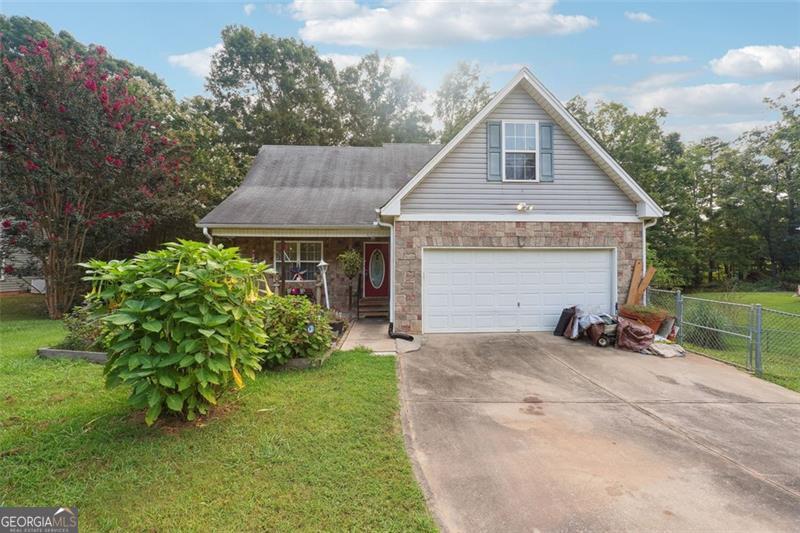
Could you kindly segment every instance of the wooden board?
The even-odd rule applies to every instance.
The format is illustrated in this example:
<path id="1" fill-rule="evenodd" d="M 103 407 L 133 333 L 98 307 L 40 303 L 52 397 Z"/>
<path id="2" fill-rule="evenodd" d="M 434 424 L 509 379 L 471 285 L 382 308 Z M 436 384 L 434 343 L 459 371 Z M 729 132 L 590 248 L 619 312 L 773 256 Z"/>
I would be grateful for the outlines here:
<path id="1" fill-rule="evenodd" d="M 649 266 L 647 271 L 644 277 L 639 284 L 636 295 L 636 302 L 638 303 L 643 302 L 644 293 L 651 282 L 656 272 L 656 267 Z"/>
<path id="2" fill-rule="evenodd" d="M 642 276 L 642 260 L 636 260 L 633 271 L 627 299 L 625 304 L 632 305 L 637 303 L 636 296 L 638 289 Z"/>

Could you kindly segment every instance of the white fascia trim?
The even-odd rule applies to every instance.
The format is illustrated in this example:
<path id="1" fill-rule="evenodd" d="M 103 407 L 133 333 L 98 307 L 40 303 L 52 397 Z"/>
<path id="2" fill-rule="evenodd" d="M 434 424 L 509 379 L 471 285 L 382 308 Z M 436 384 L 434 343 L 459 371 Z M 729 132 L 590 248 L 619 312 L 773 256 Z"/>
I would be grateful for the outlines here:
<path id="1" fill-rule="evenodd" d="M 495 108 L 522 80 L 526 80 L 535 91 L 546 101 L 566 124 L 574 130 L 609 167 L 615 176 L 629 187 L 639 202 L 645 204 L 640 216 L 655 217 L 664 216 L 664 212 L 655 202 L 617 162 L 600 146 L 565 108 L 557 98 L 533 75 L 527 67 L 523 67 L 501 91 L 446 145 L 403 187 L 382 207 L 381 214 L 388 216 L 399 216 L 401 212 L 401 200 L 416 187 L 419 182 L 480 123 L 492 112 Z"/>
<path id="2" fill-rule="evenodd" d="M 592 222 L 596 223 L 609 222 L 640 223 L 642 222 L 638 216 L 632 215 L 573 214 L 476 214 L 462 213 L 458 214 L 440 213 L 415 213 L 399 215 L 395 220 L 400 221 L 464 221 L 487 222 L 505 222 L 509 221 L 520 222 Z"/>

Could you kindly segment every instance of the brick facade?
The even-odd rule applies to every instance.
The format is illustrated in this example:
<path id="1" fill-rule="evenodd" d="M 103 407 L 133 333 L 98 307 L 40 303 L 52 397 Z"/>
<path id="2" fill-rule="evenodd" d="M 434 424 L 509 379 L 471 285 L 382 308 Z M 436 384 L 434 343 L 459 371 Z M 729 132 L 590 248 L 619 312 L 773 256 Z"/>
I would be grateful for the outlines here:
<path id="1" fill-rule="evenodd" d="M 395 294 L 396 330 L 420 334 L 422 327 L 421 295 L 422 291 L 421 260 L 422 248 L 439 246 L 528 248 L 543 247 L 613 247 L 617 248 L 618 301 L 625 301 L 630 283 L 634 262 L 642 256 L 641 223 L 524 222 L 435 222 L 401 221 L 395 224 L 396 281 Z"/>
<path id="2" fill-rule="evenodd" d="M 363 254 L 363 245 L 364 241 L 389 242 L 389 237 L 368 239 L 360 238 L 305 238 L 286 238 L 285 242 L 300 241 L 321 241 L 323 245 L 323 258 L 329 264 L 327 276 L 330 302 L 332 307 L 343 312 L 348 312 L 348 290 L 350 282 L 346 276 L 339 270 L 336 259 L 342 251 L 353 248 Z M 279 238 L 265 237 L 239 237 L 235 238 L 219 238 L 220 242 L 239 247 L 243 256 L 273 264 L 274 242 L 282 240 Z M 353 309 L 355 312 L 356 299 L 362 292 L 354 286 Z M 271 285 L 277 284 L 279 279 L 276 275 L 271 281 Z M 303 285 L 310 287 L 314 286 L 316 282 L 304 282 Z M 287 287 L 291 287 L 293 283 L 287 282 Z M 357 278 L 353 280 L 353 284 L 357 284 Z"/>

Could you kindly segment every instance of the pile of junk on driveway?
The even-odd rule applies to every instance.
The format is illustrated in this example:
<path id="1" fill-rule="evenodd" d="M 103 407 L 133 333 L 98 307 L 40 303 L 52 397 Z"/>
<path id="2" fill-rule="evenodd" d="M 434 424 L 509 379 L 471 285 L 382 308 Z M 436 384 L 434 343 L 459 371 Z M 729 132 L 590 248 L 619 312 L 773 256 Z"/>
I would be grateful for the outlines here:
<path id="1" fill-rule="evenodd" d="M 605 314 L 593 314 L 575 306 L 564 309 L 554 331 L 554 335 L 566 337 L 573 340 L 584 338 L 599 347 L 615 346 L 620 349 L 665 357 L 684 356 L 685 350 L 675 342 L 678 330 L 676 319 L 665 310 L 652 306 L 635 304 L 642 300 L 645 291 L 656 270 L 652 266 L 644 276 L 641 275 L 641 264 L 637 262 L 626 305 L 620 306 L 617 316 Z"/>

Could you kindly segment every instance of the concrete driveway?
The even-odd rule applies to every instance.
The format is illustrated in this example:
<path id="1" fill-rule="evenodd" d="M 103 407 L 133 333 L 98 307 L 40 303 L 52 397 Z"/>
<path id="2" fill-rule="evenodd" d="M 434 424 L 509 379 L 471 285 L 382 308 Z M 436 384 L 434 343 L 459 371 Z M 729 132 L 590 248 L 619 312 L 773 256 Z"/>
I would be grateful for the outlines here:
<path id="1" fill-rule="evenodd" d="M 430 335 L 421 351 L 403 354 L 399 361 L 403 421 L 409 453 L 439 525 L 447 531 L 707 530 L 787 531 L 800 529 L 800 395 L 700 356 L 666 359 L 595 347 L 546 334 L 509 334 L 505 335 Z"/>

